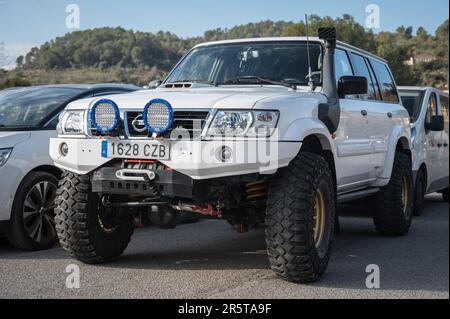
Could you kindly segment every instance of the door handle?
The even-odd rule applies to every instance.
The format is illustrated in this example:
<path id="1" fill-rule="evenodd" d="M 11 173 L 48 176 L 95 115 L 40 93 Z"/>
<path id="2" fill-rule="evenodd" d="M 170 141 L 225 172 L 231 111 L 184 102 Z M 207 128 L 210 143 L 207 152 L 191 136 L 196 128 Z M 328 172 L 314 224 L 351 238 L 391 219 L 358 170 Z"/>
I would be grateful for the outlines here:
<path id="1" fill-rule="evenodd" d="M 390 112 L 388 112 L 387 115 L 390 119 L 391 118 L 393 117 L 393 114 Z"/>
<path id="2" fill-rule="evenodd" d="M 363 116 L 367 116 L 368 114 L 367 110 L 362 110 L 361 113 Z"/>

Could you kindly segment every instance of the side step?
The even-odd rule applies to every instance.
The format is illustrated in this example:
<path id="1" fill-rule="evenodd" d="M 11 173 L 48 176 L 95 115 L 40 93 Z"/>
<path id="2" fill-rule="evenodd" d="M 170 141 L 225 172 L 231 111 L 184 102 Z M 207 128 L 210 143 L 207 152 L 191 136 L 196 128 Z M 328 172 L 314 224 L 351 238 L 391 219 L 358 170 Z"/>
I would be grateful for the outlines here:
<path id="1" fill-rule="evenodd" d="M 380 191 L 380 188 L 368 188 L 370 189 L 366 189 L 349 193 L 340 194 L 337 199 L 339 204 L 363 198 L 368 197 L 377 193 Z"/>

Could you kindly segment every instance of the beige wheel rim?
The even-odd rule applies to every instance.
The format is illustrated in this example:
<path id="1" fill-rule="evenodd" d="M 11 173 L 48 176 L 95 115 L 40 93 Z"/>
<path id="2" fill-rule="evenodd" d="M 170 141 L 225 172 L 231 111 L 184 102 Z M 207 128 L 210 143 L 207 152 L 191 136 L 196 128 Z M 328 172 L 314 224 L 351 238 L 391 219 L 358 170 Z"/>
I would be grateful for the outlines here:
<path id="1" fill-rule="evenodd" d="M 324 196 L 321 190 L 317 190 L 315 198 L 314 217 L 314 227 L 313 225 L 315 247 L 318 248 L 321 244 L 324 237 L 325 229 L 326 209 L 326 205 L 325 201 Z"/>

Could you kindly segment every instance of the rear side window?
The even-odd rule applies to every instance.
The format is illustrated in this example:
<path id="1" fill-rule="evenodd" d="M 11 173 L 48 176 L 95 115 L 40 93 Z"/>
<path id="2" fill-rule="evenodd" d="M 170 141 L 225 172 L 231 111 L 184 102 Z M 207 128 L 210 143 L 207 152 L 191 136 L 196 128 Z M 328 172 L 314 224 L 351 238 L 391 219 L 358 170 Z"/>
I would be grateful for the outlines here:
<path id="1" fill-rule="evenodd" d="M 440 98 L 442 113 L 443 117 L 444 115 L 445 128 L 445 132 L 449 133 L 449 98 L 446 96 L 441 95 Z"/>
<path id="2" fill-rule="evenodd" d="M 377 79 L 380 86 L 383 101 L 393 103 L 399 103 L 398 93 L 392 77 L 387 66 L 384 64 L 374 60 L 371 60 L 371 64 L 375 73 Z"/>
<path id="3" fill-rule="evenodd" d="M 378 89 L 376 89 L 376 85 L 373 80 L 371 73 L 366 62 L 366 60 L 363 56 L 353 53 L 352 52 L 352 57 L 353 65 L 355 69 L 355 72 L 357 76 L 361 76 L 366 78 L 368 82 L 368 94 L 359 96 L 363 99 L 372 100 L 376 100 L 379 98 L 376 93 Z"/>
<path id="4" fill-rule="evenodd" d="M 353 72 L 349 58 L 346 52 L 346 51 L 340 49 L 336 49 L 335 58 L 335 63 L 336 83 L 337 83 L 342 76 L 349 76 L 353 75 Z"/>

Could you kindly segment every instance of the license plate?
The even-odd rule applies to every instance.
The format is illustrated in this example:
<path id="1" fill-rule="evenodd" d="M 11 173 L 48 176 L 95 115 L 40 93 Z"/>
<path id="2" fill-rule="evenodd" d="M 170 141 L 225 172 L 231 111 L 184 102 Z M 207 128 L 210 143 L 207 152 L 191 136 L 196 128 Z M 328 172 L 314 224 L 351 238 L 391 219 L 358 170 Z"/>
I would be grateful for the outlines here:
<path id="1" fill-rule="evenodd" d="M 107 158 L 139 159 L 170 160 L 170 146 L 169 142 L 151 141 L 102 141 L 102 148 L 101 153 L 102 157 Z"/>

